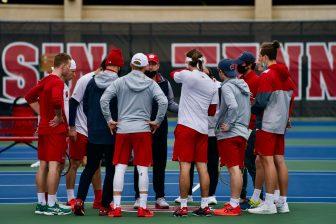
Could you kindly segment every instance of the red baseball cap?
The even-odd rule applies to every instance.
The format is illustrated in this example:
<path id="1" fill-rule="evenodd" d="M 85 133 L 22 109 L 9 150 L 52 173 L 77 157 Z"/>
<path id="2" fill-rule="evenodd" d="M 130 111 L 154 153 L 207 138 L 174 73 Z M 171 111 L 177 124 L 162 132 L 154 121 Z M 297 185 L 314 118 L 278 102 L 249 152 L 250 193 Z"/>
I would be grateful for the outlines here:
<path id="1" fill-rule="evenodd" d="M 151 53 L 146 55 L 148 59 L 148 62 L 152 62 L 159 63 L 159 57 L 155 54 Z"/>
<path id="2" fill-rule="evenodd" d="M 124 62 L 122 54 L 121 49 L 115 48 L 117 49 L 112 49 L 109 53 L 106 59 L 105 65 L 107 66 L 111 65 L 120 67 L 124 66 Z"/>

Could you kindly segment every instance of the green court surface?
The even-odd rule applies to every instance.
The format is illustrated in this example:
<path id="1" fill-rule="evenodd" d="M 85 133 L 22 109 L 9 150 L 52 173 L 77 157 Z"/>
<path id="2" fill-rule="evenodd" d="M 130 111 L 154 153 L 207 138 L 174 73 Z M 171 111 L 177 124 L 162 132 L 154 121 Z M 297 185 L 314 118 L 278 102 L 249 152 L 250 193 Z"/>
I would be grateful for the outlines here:
<path id="1" fill-rule="evenodd" d="M 134 223 L 149 224 L 187 223 L 198 224 L 204 223 L 239 224 L 275 224 L 279 223 L 294 224 L 309 224 L 330 223 L 334 223 L 336 219 L 336 204 L 304 203 L 291 203 L 290 205 L 291 213 L 287 214 L 265 215 L 253 215 L 246 213 L 238 217 L 194 217 L 190 216 L 185 218 L 177 218 L 172 216 L 172 213 L 166 213 L 156 212 L 154 218 L 137 218 L 136 213 L 132 212 L 123 213 L 124 217 L 120 218 L 99 217 L 96 210 L 91 209 L 87 209 L 85 217 L 77 217 L 72 215 L 68 216 L 59 216 L 51 217 L 33 214 L 34 205 L 0 205 L 0 224 L 43 224 L 47 223 L 54 224 L 61 224 L 65 223 L 78 224 L 97 224 L 101 223 L 136 224 Z"/>

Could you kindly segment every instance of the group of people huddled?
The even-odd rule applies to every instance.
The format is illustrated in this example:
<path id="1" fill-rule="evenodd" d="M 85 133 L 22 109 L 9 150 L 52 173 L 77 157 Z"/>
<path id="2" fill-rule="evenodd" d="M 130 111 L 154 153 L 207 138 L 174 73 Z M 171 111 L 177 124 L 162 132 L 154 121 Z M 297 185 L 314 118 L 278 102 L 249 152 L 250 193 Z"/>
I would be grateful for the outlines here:
<path id="1" fill-rule="evenodd" d="M 186 69 L 171 71 L 170 76 L 175 82 L 182 84 L 179 104 L 175 103 L 172 88 L 166 77 L 159 72 L 160 62 L 158 55 L 138 53 L 133 56 L 130 63 L 131 71 L 123 76 L 119 77 L 120 70 L 124 65 L 124 60 L 120 49 L 113 49 L 103 61 L 100 68 L 79 78 L 71 96 L 67 84 L 75 76 L 76 64 L 69 54 L 61 53 L 55 56 L 53 71 L 28 92 L 25 98 L 32 108 L 40 117 L 38 129 L 38 157 L 40 164 L 36 177 L 38 203 L 35 210 L 35 214 L 54 215 L 65 215 L 73 213 L 80 216 L 85 215 L 84 205 L 91 182 L 94 190 L 94 199 L 93 208 L 98 209 L 100 216 L 122 217 L 122 205 L 121 201 L 124 184 L 124 176 L 131 162 L 134 167 L 135 208 L 139 217 L 151 217 L 155 215 L 147 206 L 149 181 L 148 168 L 153 167 L 153 185 L 156 209 L 169 209 L 169 205 L 165 198 L 165 172 L 167 160 L 167 149 L 168 127 L 167 110 L 173 113 L 177 113 L 178 119 L 174 133 L 173 160 L 179 162 L 179 188 L 180 196 L 174 201 L 181 204 L 172 214 L 177 217 L 188 216 L 188 202 L 192 201 L 193 174 L 195 165 L 199 176 L 201 199 L 200 207 L 191 213 L 197 216 L 234 216 L 241 215 L 243 210 L 256 214 L 272 214 L 290 212 L 287 202 L 288 172 L 284 159 L 284 134 L 290 126 L 290 117 L 293 106 L 293 91 L 295 86 L 285 65 L 276 62 L 277 52 L 280 45 L 278 41 L 262 44 L 257 60 L 251 52 L 244 52 L 236 59 L 222 59 L 217 66 L 220 81 L 216 80 L 211 69 L 206 67 L 205 57 L 196 48 L 186 53 Z M 219 209 L 211 209 L 209 205 L 217 204 L 215 194 L 220 173 L 218 165 L 227 167 L 230 178 L 230 200 Z M 66 152 L 68 148 L 72 166 L 66 176 L 67 206 L 59 203 L 56 196 Z M 254 190 L 250 200 L 246 198 L 247 172 L 252 176 Z M 85 166 L 80 178 L 76 197 L 74 192 L 77 169 L 83 164 Z M 105 177 L 102 187 L 101 172 L 102 160 L 105 167 Z M 259 76 L 255 71 L 257 63 L 263 70 Z M 265 198 L 262 191 L 266 191 Z"/>

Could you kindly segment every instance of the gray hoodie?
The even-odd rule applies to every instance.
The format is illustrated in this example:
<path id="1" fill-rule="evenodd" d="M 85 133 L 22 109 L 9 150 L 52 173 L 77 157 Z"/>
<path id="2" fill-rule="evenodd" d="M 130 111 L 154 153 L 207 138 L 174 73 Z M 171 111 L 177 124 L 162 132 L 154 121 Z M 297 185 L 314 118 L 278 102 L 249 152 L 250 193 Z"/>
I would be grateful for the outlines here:
<path id="1" fill-rule="evenodd" d="M 107 70 L 103 71 L 101 71 L 96 75 L 94 77 L 96 85 L 101 89 L 105 89 L 109 86 L 110 86 L 112 82 L 116 80 L 118 77 L 117 73 Z"/>
<path id="2" fill-rule="evenodd" d="M 249 136 L 248 127 L 251 113 L 250 96 L 250 91 L 248 86 L 244 80 L 240 79 L 233 78 L 227 80 L 222 83 L 221 92 L 221 97 L 218 112 L 216 115 L 216 125 L 215 130 L 216 136 L 218 140 L 239 136 L 241 136 L 248 140 L 248 134 Z M 220 125 L 224 123 L 229 124 L 230 128 L 227 132 L 220 131 Z"/>
<path id="3" fill-rule="evenodd" d="M 118 118 L 117 133 L 127 133 L 150 132 L 150 128 L 147 122 L 148 120 L 149 122 L 152 109 L 152 99 L 156 100 L 158 104 L 158 112 L 155 121 L 160 124 L 163 120 L 167 111 L 168 101 L 158 84 L 153 80 L 147 77 L 146 75 L 139 71 L 133 70 L 129 74 L 114 81 L 105 91 L 100 100 L 102 112 L 107 122 L 112 120 L 109 108 L 109 102 L 113 97 L 117 97 L 118 101 Z"/>

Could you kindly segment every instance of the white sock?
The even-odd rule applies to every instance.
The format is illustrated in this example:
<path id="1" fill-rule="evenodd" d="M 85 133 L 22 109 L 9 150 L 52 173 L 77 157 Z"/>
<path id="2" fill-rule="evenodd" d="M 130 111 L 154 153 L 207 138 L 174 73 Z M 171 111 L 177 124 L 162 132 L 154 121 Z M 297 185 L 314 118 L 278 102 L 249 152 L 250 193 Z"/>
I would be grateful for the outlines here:
<path id="1" fill-rule="evenodd" d="M 48 206 L 51 207 L 55 205 L 56 201 L 56 195 L 52 195 L 48 194 Z"/>
<path id="2" fill-rule="evenodd" d="M 234 208 L 238 207 L 239 205 L 239 203 L 240 199 L 238 198 L 239 199 L 231 198 L 230 199 L 230 205 Z"/>
<path id="3" fill-rule="evenodd" d="M 287 203 L 287 197 L 285 196 L 280 196 L 278 200 L 278 203 L 281 204 Z"/>
<path id="4" fill-rule="evenodd" d="M 75 198 L 74 193 L 74 189 L 67 189 L 67 197 L 69 202 L 70 200 Z"/>
<path id="5" fill-rule="evenodd" d="M 180 203 L 181 208 L 187 207 L 188 198 L 181 198 L 181 205 Z"/>
<path id="6" fill-rule="evenodd" d="M 147 200 L 148 194 L 144 194 L 140 193 L 140 207 L 142 208 L 146 208 L 147 202 Z"/>
<path id="7" fill-rule="evenodd" d="M 274 193 L 274 202 L 277 203 L 279 199 L 280 195 L 280 190 L 275 190 Z"/>
<path id="8" fill-rule="evenodd" d="M 265 202 L 268 206 L 270 206 L 274 205 L 274 194 L 272 194 L 266 193 Z"/>
<path id="9" fill-rule="evenodd" d="M 149 181 L 148 174 L 148 167 L 141 166 L 137 166 L 137 168 L 139 175 L 139 182 L 138 184 L 140 193 L 141 192 L 148 192 Z"/>
<path id="10" fill-rule="evenodd" d="M 260 199 L 261 190 L 259 189 L 254 189 L 253 194 L 251 198 L 252 199 L 255 201 L 259 201 Z"/>
<path id="11" fill-rule="evenodd" d="M 208 197 L 203 198 L 202 196 L 201 201 L 201 207 L 202 209 L 206 207 L 208 207 Z"/>
<path id="12" fill-rule="evenodd" d="M 37 193 L 38 203 L 42 205 L 46 205 L 46 202 L 45 193 Z"/>
<path id="13" fill-rule="evenodd" d="M 124 175 L 126 171 L 127 167 L 127 165 L 121 164 L 117 164 L 115 167 L 115 172 L 113 182 L 113 191 L 121 192 L 123 191 L 124 179 Z"/>
<path id="14" fill-rule="evenodd" d="M 114 195 L 113 198 L 113 203 L 114 209 L 121 206 L 121 195 Z"/>

